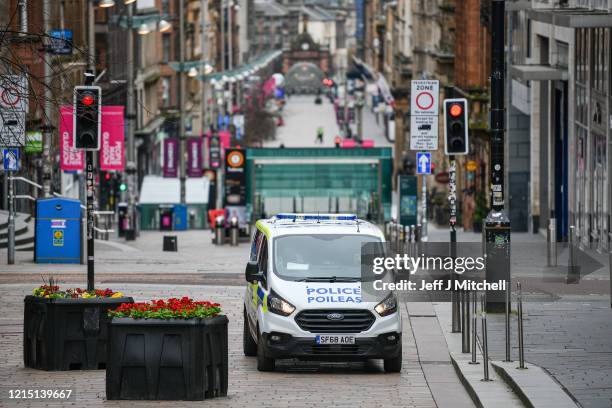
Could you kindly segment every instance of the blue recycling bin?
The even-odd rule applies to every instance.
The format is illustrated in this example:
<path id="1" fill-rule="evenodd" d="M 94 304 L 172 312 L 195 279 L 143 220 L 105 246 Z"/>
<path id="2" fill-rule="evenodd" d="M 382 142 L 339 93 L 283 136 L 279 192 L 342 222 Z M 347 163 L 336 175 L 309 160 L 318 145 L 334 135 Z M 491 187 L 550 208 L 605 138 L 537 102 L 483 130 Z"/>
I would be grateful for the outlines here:
<path id="1" fill-rule="evenodd" d="M 174 230 L 180 231 L 188 229 L 187 206 L 183 204 L 175 204 L 173 210 Z"/>
<path id="2" fill-rule="evenodd" d="M 36 232 L 35 263 L 80 263 L 81 237 L 81 214 L 80 201 L 73 199 L 57 198 L 37 199 L 36 208 L 35 230 Z"/>

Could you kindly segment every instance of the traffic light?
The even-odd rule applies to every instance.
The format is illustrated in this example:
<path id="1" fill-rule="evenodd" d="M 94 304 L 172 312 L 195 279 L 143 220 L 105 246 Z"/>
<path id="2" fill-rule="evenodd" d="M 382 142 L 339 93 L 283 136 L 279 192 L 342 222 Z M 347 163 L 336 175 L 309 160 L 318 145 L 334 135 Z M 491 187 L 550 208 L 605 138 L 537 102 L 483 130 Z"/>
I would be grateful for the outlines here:
<path id="1" fill-rule="evenodd" d="M 444 99 L 444 124 L 445 146 L 445 154 L 450 155 L 464 155 L 468 153 L 469 146 L 468 135 L 469 129 L 467 99 Z"/>
<path id="2" fill-rule="evenodd" d="M 74 124 L 73 128 L 74 148 L 84 150 L 99 150 L 100 146 L 101 106 L 101 88 L 96 86 L 76 86 L 74 89 Z"/>

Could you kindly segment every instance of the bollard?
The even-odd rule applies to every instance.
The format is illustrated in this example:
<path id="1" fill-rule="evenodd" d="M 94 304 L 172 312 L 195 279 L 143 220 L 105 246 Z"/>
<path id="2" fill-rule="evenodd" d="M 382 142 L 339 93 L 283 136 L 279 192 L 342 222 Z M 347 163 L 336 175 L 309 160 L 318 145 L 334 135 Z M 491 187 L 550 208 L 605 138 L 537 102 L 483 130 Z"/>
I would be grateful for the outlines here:
<path id="1" fill-rule="evenodd" d="M 556 219 L 554 218 L 549 219 L 549 224 L 547 232 L 547 266 L 552 267 L 557 266 L 557 259 L 556 236 Z"/>
<path id="2" fill-rule="evenodd" d="M 472 351 L 472 358 L 469 364 L 479 364 L 477 361 L 477 306 L 477 302 L 478 292 L 473 292 L 472 301 L 472 340 L 472 348 L 471 353 Z"/>
<path id="3" fill-rule="evenodd" d="M 177 236 L 175 235 L 169 236 L 171 235 L 164 235 L 163 238 L 163 251 L 177 252 L 178 248 L 177 247 Z"/>
<path id="4" fill-rule="evenodd" d="M 403 228 L 401 224 L 397 223 L 396 226 L 395 246 L 395 249 L 398 254 L 401 250 L 401 235 Z"/>
<path id="5" fill-rule="evenodd" d="M 576 257 L 575 226 L 569 226 L 568 247 L 569 254 L 568 265 L 568 269 L 565 281 L 567 284 L 574 283 L 578 283 L 580 279 L 580 266 L 576 264 Z"/>
<path id="6" fill-rule="evenodd" d="M 233 246 L 238 246 L 239 242 L 239 237 L 238 220 L 236 217 L 232 217 L 230 221 L 230 245 Z"/>
<path id="7" fill-rule="evenodd" d="M 505 317 L 505 362 L 511 362 L 510 335 L 510 316 L 511 308 L 510 289 L 508 284 L 505 291 L 506 298 Z"/>
<path id="8" fill-rule="evenodd" d="M 409 254 L 411 256 L 415 256 L 416 230 L 416 226 L 414 225 L 410 225 L 409 230 L 410 239 Z"/>
<path id="9" fill-rule="evenodd" d="M 470 291 L 460 291 L 461 299 L 461 320 L 462 342 L 462 353 L 469 353 L 471 348 L 470 345 L 470 307 L 469 303 Z"/>
<path id="10" fill-rule="evenodd" d="M 225 221 L 223 216 L 218 216 L 215 220 L 215 244 L 218 245 L 223 245 L 224 243 L 225 236 L 224 225 Z"/>
<path id="11" fill-rule="evenodd" d="M 522 290 L 521 283 L 517 281 L 517 288 L 518 296 L 517 300 L 518 318 L 518 331 L 519 353 L 519 369 L 525 369 L 524 358 L 524 342 L 523 335 L 524 337 L 523 326 L 523 319 L 522 296 Z"/>
<path id="12" fill-rule="evenodd" d="M 481 322 L 482 330 L 482 341 L 483 359 L 483 363 L 484 377 L 481 381 L 492 381 L 489 377 L 489 371 L 488 348 L 487 328 L 486 315 L 486 291 L 481 296 L 481 308 L 482 324 Z"/>

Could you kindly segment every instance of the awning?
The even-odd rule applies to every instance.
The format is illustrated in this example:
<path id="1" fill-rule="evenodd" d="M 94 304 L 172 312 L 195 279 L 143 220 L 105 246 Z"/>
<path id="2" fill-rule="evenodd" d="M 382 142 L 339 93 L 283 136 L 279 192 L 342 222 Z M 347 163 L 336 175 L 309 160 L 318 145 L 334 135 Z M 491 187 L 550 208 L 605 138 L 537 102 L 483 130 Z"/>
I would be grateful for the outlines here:
<path id="1" fill-rule="evenodd" d="M 568 80 L 568 73 L 566 69 L 556 68 L 546 65 L 510 65 L 510 74 L 512 78 L 519 79 L 525 81 L 538 81 L 561 80 Z"/>
<path id="2" fill-rule="evenodd" d="M 180 180 L 177 178 L 164 178 L 160 176 L 148 175 L 144 177 L 140 194 L 140 204 L 180 204 Z M 207 204 L 209 193 L 209 180 L 206 176 L 199 178 L 187 178 L 185 186 L 186 188 L 186 204 Z"/>
<path id="3" fill-rule="evenodd" d="M 357 57 L 353 56 L 353 62 L 355 66 L 359 71 L 367 80 L 371 81 L 375 79 L 375 71 L 366 63 Z"/>
<path id="4" fill-rule="evenodd" d="M 528 17 L 532 20 L 563 27 L 578 28 L 612 27 L 612 14 L 602 10 L 594 10 L 575 8 L 577 9 L 531 9 L 527 11 Z"/>

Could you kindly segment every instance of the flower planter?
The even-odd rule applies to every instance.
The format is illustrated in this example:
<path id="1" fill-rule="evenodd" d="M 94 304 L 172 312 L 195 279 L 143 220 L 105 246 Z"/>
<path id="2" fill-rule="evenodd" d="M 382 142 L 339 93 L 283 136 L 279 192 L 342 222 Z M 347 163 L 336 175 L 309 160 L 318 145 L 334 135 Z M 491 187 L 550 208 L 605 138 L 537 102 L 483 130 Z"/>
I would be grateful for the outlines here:
<path id="1" fill-rule="evenodd" d="M 127 317 L 114 317 L 110 322 L 109 331 L 108 363 L 106 367 L 106 395 L 108 400 L 202 400 L 227 395 L 228 377 L 228 335 L 227 328 L 228 320 L 226 316 L 218 316 L 210 318 L 176 319 L 135 319 Z"/>
<path id="2" fill-rule="evenodd" d="M 23 345 L 24 367 L 54 371 L 59 370 L 84 369 L 105 369 L 107 355 L 108 323 L 107 310 L 118 306 L 122 303 L 133 303 L 132 297 L 111 298 L 47 298 L 36 296 L 26 296 L 24 300 L 24 324 Z"/>

